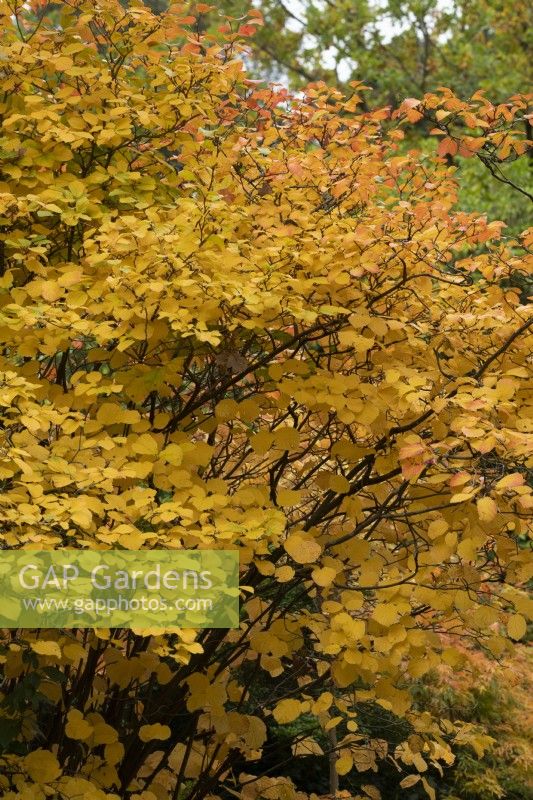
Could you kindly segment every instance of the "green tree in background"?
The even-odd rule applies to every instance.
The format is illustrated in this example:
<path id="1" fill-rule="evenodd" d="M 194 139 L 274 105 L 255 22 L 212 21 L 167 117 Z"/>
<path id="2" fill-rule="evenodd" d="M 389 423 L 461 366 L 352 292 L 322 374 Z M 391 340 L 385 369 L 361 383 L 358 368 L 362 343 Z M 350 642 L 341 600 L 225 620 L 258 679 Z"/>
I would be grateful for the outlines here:
<path id="1" fill-rule="evenodd" d="M 345 88 L 351 80 L 360 80 L 372 87 L 371 104 L 396 106 L 407 97 L 417 97 L 440 86 L 449 86 L 465 100 L 481 87 L 493 102 L 502 102 L 508 97 L 532 86 L 533 6 L 526 0 L 450 0 L 309 0 L 262 0 L 258 6 L 264 15 L 265 25 L 252 40 L 254 64 L 258 72 L 289 83 L 295 89 L 311 81 L 321 80 Z M 529 224 L 530 203 L 511 186 L 499 184 L 475 161 L 456 159 L 462 173 L 459 203 L 466 210 L 483 210 L 490 217 L 504 219 L 512 236 Z M 530 191 L 533 185 L 532 159 L 506 165 L 506 175 L 513 183 Z M 221 0 L 226 13 L 243 14 L 248 4 L 242 0 Z M 425 131 L 418 130 L 407 142 L 408 146 L 433 146 L 424 137 Z M 526 135 L 532 140 L 531 122 L 526 119 Z"/>
<path id="2" fill-rule="evenodd" d="M 533 8 L 528 0 L 407 0 L 258 0 L 253 3 L 263 14 L 265 24 L 251 38 L 251 68 L 258 78 L 279 81 L 297 90 L 310 82 L 322 81 L 346 90 L 352 80 L 362 81 L 373 89 L 366 99 L 370 107 L 397 106 L 407 97 L 417 97 L 445 85 L 466 101 L 480 88 L 495 104 L 532 86 Z M 509 235 L 514 236 L 529 225 L 530 204 L 527 197 L 510 184 L 499 182 L 476 161 L 459 157 L 454 161 L 462 173 L 459 205 L 467 211 L 480 210 L 507 223 Z M 249 0 L 220 0 L 209 12 L 204 4 L 200 18 L 205 28 L 218 26 L 220 13 L 241 18 L 251 6 Z M 531 193 L 533 189 L 532 158 L 505 163 L 505 176 L 512 183 Z M 411 131 L 404 146 L 432 150 L 434 141 L 427 137 L 428 127 L 422 124 Z M 150 0 L 149 4 L 158 14 L 166 4 L 166 0 Z M 531 121 L 526 118 L 521 122 L 529 139 L 533 139 Z M 190 8 L 197 11 L 197 4 L 191 3 Z"/>
<path id="3" fill-rule="evenodd" d="M 422 94 L 441 85 L 451 86 L 459 95 L 470 95 L 482 87 L 498 102 L 523 88 L 531 77 L 531 53 L 533 45 L 533 14 L 531 4 L 525 0 L 459 0 L 455 2 L 446 0 L 331 0 L 263 0 L 256 4 L 264 14 L 265 26 L 254 39 L 254 56 L 264 74 L 286 76 L 294 88 L 313 80 L 321 80 L 342 85 L 351 80 L 362 80 L 374 88 L 374 102 L 395 105 L 408 96 Z M 228 13 L 242 14 L 248 6 L 247 0 L 223 0 L 219 5 Z"/>

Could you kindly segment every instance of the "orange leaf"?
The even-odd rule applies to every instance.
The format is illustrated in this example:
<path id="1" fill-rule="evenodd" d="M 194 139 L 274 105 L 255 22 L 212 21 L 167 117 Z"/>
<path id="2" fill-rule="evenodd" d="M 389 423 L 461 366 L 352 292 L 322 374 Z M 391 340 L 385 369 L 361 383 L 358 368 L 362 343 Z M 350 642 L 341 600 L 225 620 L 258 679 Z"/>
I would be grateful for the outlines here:
<path id="1" fill-rule="evenodd" d="M 446 137 L 446 138 L 440 141 L 438 148 L 438 155 L 442 157 L 448 154 L 452 156 L 458 153 L 458 145 L 456 141 L 450 137 Z"/>

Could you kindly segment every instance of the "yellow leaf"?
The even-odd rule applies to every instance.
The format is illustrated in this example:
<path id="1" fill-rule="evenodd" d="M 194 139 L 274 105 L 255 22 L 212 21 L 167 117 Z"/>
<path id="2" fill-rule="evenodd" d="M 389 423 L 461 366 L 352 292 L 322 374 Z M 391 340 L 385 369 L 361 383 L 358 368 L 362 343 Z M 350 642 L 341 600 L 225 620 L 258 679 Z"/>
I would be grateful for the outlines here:
<path id="1" fill-rule="evenodd" d="M 292 722 L 300 716 L 302 712 L 302 705 L 298 700 L 292 699 L 284 699 L 279 702 L 273 710 L 273 716 L 278 724 L 287 724 Z"/>
<path id="2" fill-rule="evenodd" d="M 310 536 L 306 536 L 302 534 L 293 534 L 285 540 L 284 545 L 285 550 L 291 557 L 295 561 L 302 564 L 315 562 L 319 557 L 322 551 L 321 546 Z"/>
<path id="3" fill-rule="evenodd" d="M 237 416 L 239 409 L 238 403 L 232 399 L 224 399 L 218 403 L 215 409 L 215 415 L 218 420 L 224 421 L 228 421 L 235 418 Z"/>
<path id="4" fill-rule="evenodd" d="M 465 502 L 471 500 L 473 496 L 473 492 L 458 493 L 450 497 L 450 502 L 455 504 Z"/>
<path id="5" fill-rule="evenodd" d="M 248 746 L 254 750 L 256 750 L 262 747 L 267 737 L 267 729 L 265 724 L 259 717 L 253 716 L 245 716 L 247 727 L 245 734 L 245 739 Z"/>
<path id="6" fill-rule="evenodd" d="M 485 522 L 491 522 L 496 516 L 498 512 L 497 506 L 495 502 L 492 498 L 485 496 L 477 500 L 477 510 L 480 521 Z"/>
<path id="7" fill-rule="evenodd" d="M 449 487 L 455 487 L 463 485 L 469 481 L 472 476 L 468 473 L 464 471 L 456 473 L 450 478 L 449 483 Z"/>
<path id="8" fill-rule="evenodd" d="M 281 507 L 287 507 L 295 505 L 301 500 L 302 496 L 302 492 L 298 491 L 291 490 L 285 489 L 281 489 L 277 494 L 277 504 Z"/>
<path id="9" fill-rule="evenodd" d="M 345 347 L 353 348 L 356 353 L 364 353 L 372 348 L 374 344 L 374 338 L 364 337 L 351 330 L 340 331 L 339 340 L 342 346 Z"/>
<path id="10" fill-rule="evenodd" d="M 276 429 L 273 433 L 273 437 L 275 445 L 280 448 L 286 450 L 294 450 L 298 447 L 300 440 L 300 434 L 296 428 L 285 426 Z"/>
<path id="11" fill-rule="evenodd" d="M 48 280 L 41 282 L 41 294 L 44 299 L 50 302 L 53 302 L 60 298 L 63 292 L 62 288 L 58 286 L 56 282 Z"/>
<path id="12" fill-rule="evenodd" d="M 282 583 L 290 581 L 295 575 L 295 570 L 291 566 L 287 565 L 283 565 L 275 570 L 275 574 L 276 580 Z"/>
<path id="13" fill-rule="evenodd" d="M 275 570 L 275 565 L 270 561 L 258 560 L 254 563 L 257 569 L 260 574 L 265 576 L 274 574 Z"/>
<path id="14" fill-rule="evenodd" d="M 499 401 L 507 401 L 511 399 L 519 386 L 519 382 L 507 377 L 504 377 L 498 381 L 494 391 L 496 396 Z"/>
<path id="15" fill-rule="evenodd" d="M 317 741 L 314 739 L 310 737 L 298 741 L 292 745 L 292 753 L 294 757 L 314 755 L 317 756 L 324 755 L 324 752 Z"/>
<path id="16" fill-rule="evenodd" d="M 426 778 L 422 777 L 422 783 L 425 790 L 427 794 L 430 798 L 430 800 L 436 800 L 436 794 L 435 789 L 431 786 Z"/>
<path id="17" fill-rule="evenodd" d="M 326 691 L 321 694 L 313 703 L 312 709 L 314 714 L 317 715 L 326 711 L 328 711 L 332 704 L 334 698 L 331 692 Z"/>
<path id="18" fill-rule="evenodd" d="M 431 539 L 437 538 L 447 531 L 449 526 L 447 522 L 442 519 L 432 521 L 429 525 L 428 530 L 428 534 Z"/>
<path id="19" fill-rule="evenodd" d="M 348 774 L 351 770 L 353 766 L 353 759 L 351 754 L 345 751 L 337 760 L 335 763 L 335 769 L 338 775 L 342 776 Z"/>
<path id="20" fill-rule="evenodd" d="M 93 733 L 93 726 L 87 721 L 79 710 L 73 709 L 68 712 L 67 717 L 67 722 L 65 728 L 65 733 L 69 738 L 82 741 L 88 739 Z"/>
<path id="21" fill-rule="evenodd" d="M 121 411 L 120 406 L 114 403 L 103 403 L 98 410 L 96 417 L 97 421 L 104 425 L 109 424 L 116 424 L 118 420 L 117 419 L 118 413 Z"/>
<path id="22" fill-rule="evenodd" d="M 180 466 L 182 462 L 183 458 L 183 450 L 176 443 L 171 443 L 161 451 L 161 458 L 166 462 L 174 466 Z"/>
<path id="23" fill-rule="evenodd" d="M 63 646 L 63 655 L 71 661 L 76 662 L 83 660 L 87 653 L 87 652 L 80 643 L 71 643 Z"/>
<path id="24" fill-rule="evenodd" d="M 24 759 L 24 766 L 26 771 L 32 780 L 36 783 L 48 783 L 57 779 L 61 774 L 61 769 L 58 761 L 55 755 L 46 750 L 40 748 L 27 755 Z"/>
<path id="25" fill-rule="evenodd" d="M 110 744 L 105 745 L 104 750 L 104 754 L 105 760 L 108 764 L 113 765 L 118 764 L 124 756 L 124 751 L 125 749 L 123 744 L 117 741 Z"/>
<path id="26" fill-rule="evenodd" d="M 31 643 L 31 649 L 39 655 L 48 656 L 53 656 L 61 659 L 61 650 L 57 642 L 53 641 L 45 641 L 39 640 Z"/>
<path id="27" fill-rule="evenodd" d="M 381 800 L 382 795 L 378 788 L 370 785 L 364 785 L 360 788 L 373 800 Z"/>
<path id="28" fill-rule="evenodd" d="M 356 611 L 361 609 L 364 603 L 364 595 L 360 592 L 353 590 L 348 590 L 341 593 L 341 598 L 343 606 L 346 610 L 350 611 Z"/>
<path id="29" fill-rule="evenodd" d="M 156 440 L 148 434 L 141 434 L 132 444 L 132 451 L 140 455 L 156 455 L 158 451 L 158 448 Z"/>
<path id="30" fill-rule="evenodd" d="M 392 604 L 380 604 L 373 610 L 372 618 L 382 625 L 388 627 L 394 624 L 398 619 L 400 615 L 397 607 Z"/>
<path id="31" fill-rule="evenodd" d="M 259 416 L 260 412 L 260 407 L 256 400 L 251 398 L 243 401 L 239 403 L 239 415 L 243 420 L 248 421 L 253 421 Z"/>
<path id="32" fill-rule="evenodd" d="M 401 459 L 407 459 L 414 458 L 421 455 L 426 452 L 426 446 L 422 443 L 414 443 L 400 448 L 399 454 Z"/>
<path id="33" fill-rule="evenodd" d="M 496 483 L 495 488 L 499 490 L 503 490 L 518 487 L 524 485 L 524 478 L 522 474 L 514 472 L 508 475 L 501 479 Z"/>
<path id="34" fill-rule="evenodd" d="M 149 725 L 145 725 L 140 728 L 138 735 L 140 740 L 144 742 L 149 742 L 155 740 L 167 740 L 171 734 L 171 730 L 169 726 L 158 723 Z"/>
<path id="35" fill-rule="evenodd" d="M 507 630 L 509 637 L 515 640 L 519 640 L 524 637 L 527 631 L 527 624 L 525 619 L 521 614 L 516 614 L 509 619 L 507 625 Z"/>
<path id="36" fill-rule="evenodd" d="M 344 494 L 348 492 L 350 488 L 350 483 L 344 476 L 340 475 L 332 475 L 329 480 L 329 488 L 333 491 L 339 494 Z"/>
<path id="37" fill-rule="evenodd" d="M 407 775 L 400 783 L 401 788 L 409 788 L 413 786 L 420 781 L 421 776 L 417 774 Z"/>
<path id="38" fill-rule="evenodd" d="M 92 519 L 92 515 L 90 510 L 86 508 L 78 508 L 72 512 L 71 516 L 71 520 L 82 528 L 86 529 L 91 526 Z"/>
<path id="39" fill-rule="evenodd" d="M 266 453 L 269 449 L 273 441 L 273 436 L 270 432 L 266 431 L 261 431 L 251 437 L 250 442 L 252 449 L 257 453 L 261 455 Z"/>
<path id="40" fill-rule="evenodd" d="M 87 719 L 93 727 L 93 744 L 112 744 L 118 741 L 118 732 L 110 725 L 104 722 L 100 715 L 96 714 L 88 714 Z"/>
<path id="41" fill-rule="evenodd" d="M 319 586 L 326 587 L 332 584 L 337 574 L 337 570 L 331 567 L 327 567 L 318 568 L 313 571 L 311 576 L 314 582 Z"/>

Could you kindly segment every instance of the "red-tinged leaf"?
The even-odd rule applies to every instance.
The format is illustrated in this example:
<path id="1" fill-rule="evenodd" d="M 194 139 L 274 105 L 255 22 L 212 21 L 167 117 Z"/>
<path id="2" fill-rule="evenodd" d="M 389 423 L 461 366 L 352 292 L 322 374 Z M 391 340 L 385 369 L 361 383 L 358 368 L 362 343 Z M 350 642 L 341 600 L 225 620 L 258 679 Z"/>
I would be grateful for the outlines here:
<path id="1" fill-rule="evenodd" d="M 525 481 L 524 476 L 520 473 L 515 472 L 510 474 L 499 480 L 496 484 L 496 489 L 503 490 L 516 488 L 520 486 L 524 485 Z"/>
<path id="2" fill-rule="evenodd" d="M 453 475 L 450 479 L 448 483 L 450 487 L 454 487 L 461 486 L 468 482 L 472 476 L 469 473 L 462 471 Z"/>
<path id="3" fill-rule="evenodd" d="M 404 446 L 399 450 L 400 459 L 406 459 L 415 457 L 424 453 L 426 448 L 424 444 L 420 443 L 415 443 Z"/>
<path id="4" fill-rule="evenodd" d="M 251 24 L 245 24 L 240 26 L 238 30 L 238 34 L 246 37 L 255 34 L 256 30 L 255 25 Z"/>
<path id="5" fill-rule="evenodd" d="M 438 155 L 442 157 L 446 156 L 448 154 L 452 156 L 456 155 L 458 151 L 458 145 L 456 141 L 449 137 L 447 137 L 439 143 L 438 150 Z"/>
<path id="6" fill-rule="evenodd" d="M 406 479 L 410 480 L 418 478 L 425 466 L 423 462 L 407 460 L 403 462 L 401 466 L 402 476 Z"/>
<path id="7" fill-rule="evenodd" d="M 469 150 L 474 153 L 481 149 L 486 141 L 486 139 L 484 136 L 474 137 L 467 136 L 462 139 L 461 145 Z"/>
<path id="8" fill-rule="evenodd" d="M 469 158 L 475 155 L 475 152 L 462 144 L 460 144 L 459 147 L 458 151 L 458 155 L 463 156 L 461 157 Z"/>

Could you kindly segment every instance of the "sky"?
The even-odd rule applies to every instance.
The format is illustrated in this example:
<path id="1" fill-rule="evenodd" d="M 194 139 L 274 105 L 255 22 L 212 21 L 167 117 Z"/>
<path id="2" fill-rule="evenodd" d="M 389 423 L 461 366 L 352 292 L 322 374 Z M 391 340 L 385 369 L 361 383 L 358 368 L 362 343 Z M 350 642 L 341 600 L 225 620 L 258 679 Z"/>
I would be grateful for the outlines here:
<path id="1" fill-rule="evenodd" d="M 326 68 L 332 69 L 336 67 L 338 76 L 341 81 L 348 80 L 356 65 L 355 61 L 346 58 L 338 60 L 337 51 L 334 46 L 322 52 L 322 62 Z M 387 17 L 383 16 L 375 20 L 375 25 L 382 37 L 382 41 L 386 43 L 406 27 L 402 24 Z M 284 5 L 297 18 L 304 20 L 306 4 L 300 0 L 285 0 Z M 318 46 L 313 36 L 306 34 L 303 39 L 303 46 L 307 49 L 312 49 Z M 295 19 L 290 17 L 287 24 L 287 28 L 296 32 L 300 32 L 304 26 Z M 374 5 L 380 6 L 379 0 Z"/>

